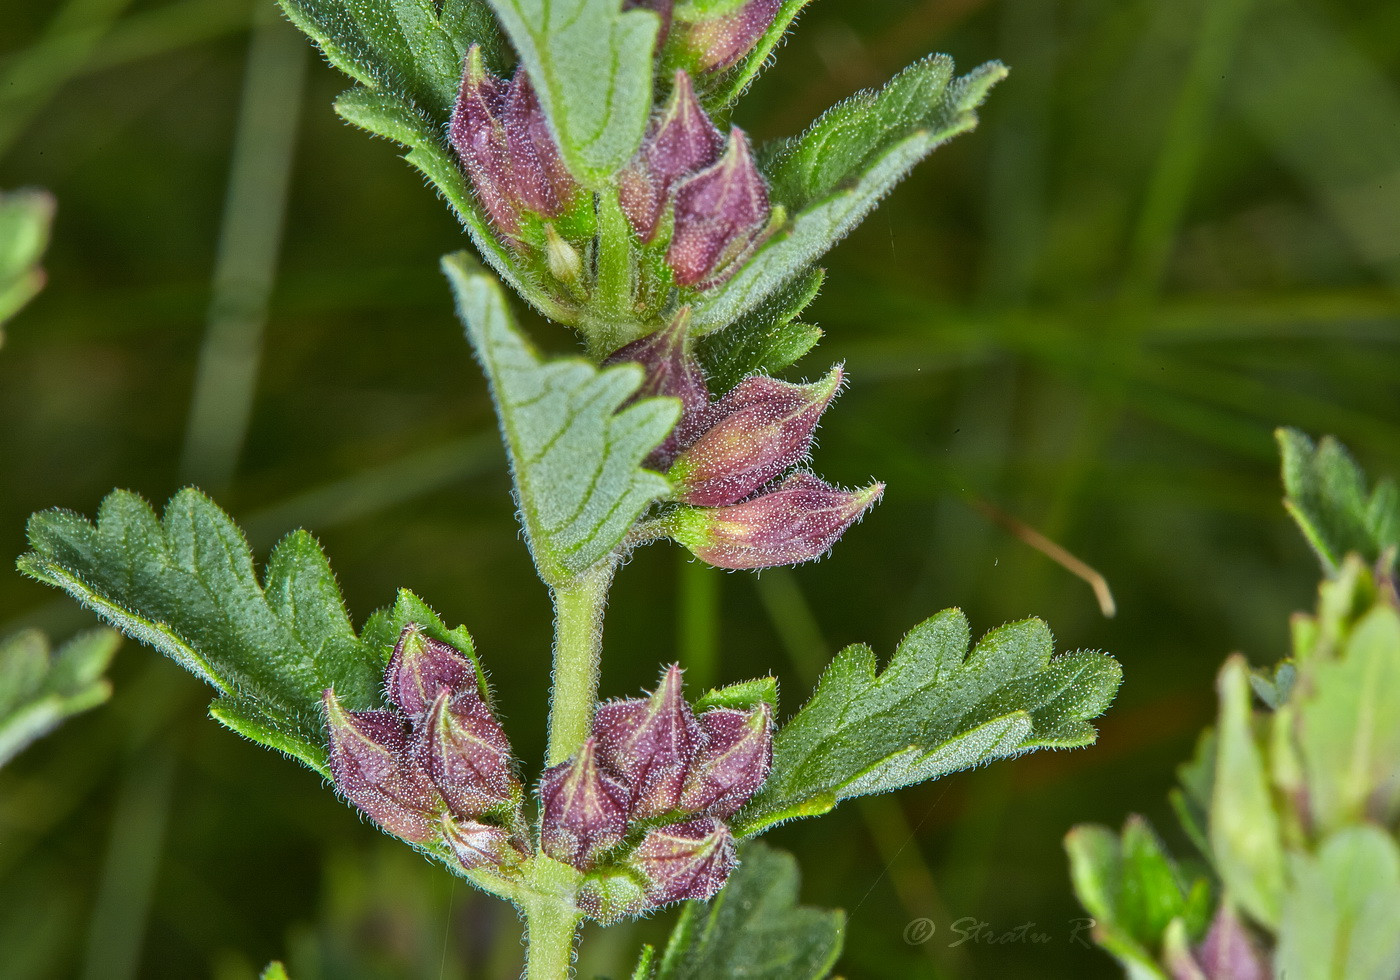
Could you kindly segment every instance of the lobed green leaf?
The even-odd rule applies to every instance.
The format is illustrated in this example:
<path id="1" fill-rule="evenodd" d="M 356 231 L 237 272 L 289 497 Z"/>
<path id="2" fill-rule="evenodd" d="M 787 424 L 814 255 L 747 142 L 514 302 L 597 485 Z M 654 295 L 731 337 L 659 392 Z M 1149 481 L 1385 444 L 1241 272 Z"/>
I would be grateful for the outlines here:
<path id="1" fill-rule="evenodd" d="M 1347 553 L 1355 552 L 1369 563 L 1375 563 L 1389 549 L 1400 548 L 1400 493 L 1392 480 L 1383 480 L 1368 492 L 1365 474 L 1341 443 L 1328 435 L 1317 444 L 1295 429 L 1281 428 L 1276 431 L 1282 459 L 1282 477 L 1286 493 L 1285 506 L 1320 559 L 1327 574 L 1335 578 Z"/>
<path id="2" fill-rule="evenodd" d="M 843 946 L 845 913 L 797 905 L 800 880 L 797 864 L 791 854 L 753 842 L 740 850 L 740 862 L 724 889 L 710 902 L 688 902 L 684 908 L 659 963 L 653 964 L 654 956 L 649 946 L 644 950 L 633 980 L 727 980 L 740 976 L 754 980 L 822 980 L 829 976 Z"/>
<path id="3" fill-rule="evenodd" d="M 916 627 L 903 639 L 886 669 L 879 673 L 874 653 L 863 644 L 846 648 L 831 662 L 807 705 L 775 736 L 773 773 L 758 794 L 735 818 L 736 833 L 749 837 L 785 820 L 827 812 L 844 798 L 892 790 L 986 762 L 1045 747 L 1068 748 L 1091 744 L 1097 736 L 1089 721 L 1105 711 L 1121 681 L 1121 667 L 1106 654 L 1084 651 L 1054 657 L 1053 638 L 1046 624 L 1034 619 L 1006 625 L 985 635 L 968 654 L 971 635 L 965 616 L 957 609 L 942 612 Z"/>
<path id="4" fill-rule="evenodd" d="M 120 636 L 112 630 L 98 629 L 78 634 L 53 654 L 46 636 L 35 630 L 23 631 L 0 642 L 0 767 L 5 764 L 35 740 L 47 734 L 68 718 L 105 702 L 111 696 L 111 685 L 103 676 L 120 643 Z"/>
<path id="5" fill-rule="evenodd" d="M 523 525 L 538 572 L 551 587 L 566 588 L 580 574 L 615 555 L 623 539 L 646 508 L 671 492 L 666 477 L 642 468 L 641 463 L 675 426 L 681 410 L 678 399 L 647 398 L 623 408 L 642 383 L 642 369 L 633 363 L 600 369 L 579 357 L 545 361 L 512 320 L 501 286 L 463 252 L 444 257 L 442 266 L 455 292 L 459 316 L 490 383 L 508 453 Z"/>
<path id="6" fill-rule="evenodd" d="M 584 183 L 596 186 L 624 166 L 639 147 L 652 106 L 653 54 L 660 25 L 658 14 L 644 9 L 622 10 L 622 0 L 489 0 L 492 7 L 525 66 L 569 168 Z"/>
<path id="7" fill-rule="evenodd" d="M 131 492 L 115 491 L 102 502 L 96 523 L 58 509 L 35 514 L 28 525 L 31 551 L 18 560 L 20 571 L 65 591 L 125 633 L 170 657 L 220 692 L 210 711 L 216 719 L 254 740 L 277 749 L 324 773 L 325 755 L 320 700 L 324 688 L 333 687 L 352 708 L 377 706 L 386 654 L 357 637 L 346 614 L 337 583 L 317 542 L 304 530 L 288 535 L 274 548 L 260 583 L 247 541 L 233 521 L 204 494 L 188 488 L 173 496 L 160 520 L 146 502 Z"/>
<path id="8" fill-rule="evenodd" d="M 952 61 L 942 55 L 929 57 L 904 70 L 878 92 L 863 92 L 825 112 L 803 135 L 777 143 L 762 152 L 762 166 L 772 185 L 772 198 L 792 215 L 730 281 L 696 306 L 692 322 L 699 332 L 720 329 L 744 315 L 812 266 L 833 245 L 846 235 L 916 164 L 944 142 L 977 126 L 976 110 L 993 86 L 1008 72 L 999 62 L 989 63 L 954 81 Z"/>

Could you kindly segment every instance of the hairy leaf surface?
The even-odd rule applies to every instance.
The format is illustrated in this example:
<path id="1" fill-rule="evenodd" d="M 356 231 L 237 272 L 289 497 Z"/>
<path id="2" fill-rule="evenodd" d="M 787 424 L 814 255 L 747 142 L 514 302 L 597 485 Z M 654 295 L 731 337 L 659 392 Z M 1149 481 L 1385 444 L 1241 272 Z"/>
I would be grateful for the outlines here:
<path id="1" fill-rule="evenodd" d="M 115 491 L 103 501 L 95 524 L 72 512 L 57 510 L 36 513 L 28 525 L 32 551 L 18 560 L 21 571 L 65 591 L 130 636 L 165 654 L 220 691 L 211 713 L 222 722 L 250 738 L 294 756 L 312 768 L 325 772 L 324 734 L 320 706 L 322 690 L 333 686 L 352 708 L 377 706 L 385 655 L 357 637 L 346 614 L 337 583 L 317 542 L 305 531 L 291 533 L 274 548 L 260 582 L 247 541 L 230 517 L 198 490 L 186 489 L 173 496 L 160 520 L 145 501 L 128 491 Z"/>
<path id="2" fill-rule="evenodd" d="M 945 56 L 931 56 L 904 70 L 878 92 L 863 92 L 829 110 L 802 135 L 764 149 L 761 166 L 770 179 L 772 199 L 786 208 L 791 217 L 722 288 L 697 306 L 691 323 L 701 331 L 718 329 L 739 318 L 802 273 L 855 226 L 917 163 L 950 138 L 975 128 L 977 108 L 993 85 L 1005 76 L 1007 70 L 997 62 L 987 64 L 954 81 L 952 61 Z"/>
<path id="3" fill-rule="evenodd" d="M 655 13 L 640 8 L 622 12 L 622 0 L 489 0 L 526 67 L 570 170 L 584 182 L 595 184 L 623 167 L 640 144 L 652 104 L 653 53 L 661 20 Z"/>
<path id="4" fill-rule="evenodd" d="M 658 965 L 647 950 L 633 975 L 640 980 L 726 980 L 741 976 L 755 980 L 825 980 L 840 954 L 844 940 L 845 913 L 797 905 L 800 879 L 796 860 L 786 852 L 751 842 L 740 851 L 740 862 L 725 888 L 710 902 L 687 902 Z"/>
<path id="5" fill-rule="evenodd" d="M 807 705 L 779 731 L 775 739 L 773 771 L 763 788 L 735 819 L 736 833 L 747 837 L 788 819 L 824 813 L 848 797 L 887 791 L 990 761 L 1045 747 L 1068 748 L 1092 744 L 1097 734 L 1088 721 L 1105 711 L 1121 680 L 1121 667 L 1104 653 L 1085 651 L 1055 656 L 1049 627 L 1035 619 L 1009 624 L 985 635 L 968 654 L 971 633 L 965 616 L 954 608 L 930 618 L 906 635 L 883 673 L 869 647 L 857 644 L 842 651 L 827 669 Z"/>
<path id="6" fill-rule="evenodd" d="M 633 363 L 600 369 L 579 357 L 545 361 L 512 320 L 501 286 L 463 252 L 445 257 L 442 265 L 455 291 L 459 313 L 471 343 L 489 379 L 509 457 L 522 519 L 536 566 L 546 583 L 566 588 L 577 576 L 610 556 L 645 509 L 671 491 L 663 475 L 641 468 L 641 463 L 676 425 L 680 411 L 679 399 L 649 398 L 623 408 L 642 383 L 642 369 Z"/>

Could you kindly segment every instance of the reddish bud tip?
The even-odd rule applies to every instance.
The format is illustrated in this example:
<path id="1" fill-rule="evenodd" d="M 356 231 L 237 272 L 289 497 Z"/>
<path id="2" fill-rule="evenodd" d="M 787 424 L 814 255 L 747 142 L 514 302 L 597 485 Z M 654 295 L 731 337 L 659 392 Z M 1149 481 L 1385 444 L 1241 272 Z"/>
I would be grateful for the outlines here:
<path id="1" fill-rule="evenodd" d="M 697 99 L 690 76 L 683 69 L 675 72 L 673 93 L 663 113 L 654 119 L 637 156 L 619 176 L 620 203 L 631 224 L 643 242 L 650 242 L 655 236 L 673 186 L 682 179 L 714 163 L 724 147 L 724 137 L 714 126 Z"/>
<path id="2" fill-rule="evenodd" d="M 746 502 L 713 508 L 682 507 L 672 516 L 671 536 L 698 557 L 717 568 L 752 569 L 801 563 L 822 556 L 851 524 L 881 497 L 885 485 L 877 483 L 858 491 L 846 491 L 830 486 L 811 474 L 798 472 L 789 477 L 776 489 Z"/>
<path id="3" fill-rule="evenodd" d="M 455 697 L 443 687 L 426 716 L 416 744 L 423 768 L 438 788 L 454 813 L 462 817 L 478 815 L 515 802 L 519 786 L 514 776 L 511 750 L 505 733 L 485 703 L 475 696 Z"/>
<path id="4" fill-rule="evenodd" d="M 632 819 L 644 819 L 671 812 L 677 808 L 688 765 L 700 745 L 700 727 L 683 694 L 682 671 L 674 664 L 665 672 L 659 685 L 649 698 L 609 702 L 600 706 L 594 722 L 599 758 L 609 771 L 619 776 L 629 789 L 630 815 Z"/>
<path id="5" fill-rule="evenodd" d="M 519 232 L 518 210 L 515 200 L 511 163 L 511 152 L 503 119 L 507 85 L 486 71 L 479 46 L 472 45 L 465 60 L 462 84 L 451 116 L 450 139 L 487 214 L 502 233 L 512 237 Z"/>
<path id="6" fill-rule="evenodd" d="M 1226 904 L 1222 904 L 1197 955 L 1200 969 L 1207 980 L 1265 980 L 1271 975 L 1266 959 L 1260 952 L 1245 927 Z"/>
<path id="7" fill-rule="evenodd" d="M 605 365 L 634 362 L 643 366 L 645 377 L 634 398 L 666 396 L 679 398 L 682 404 L 682 418 L 667 439 L 648 459 L 646 465 L 661 469 L 669 467 L 680 447 L 692 441 L 705 418 L 709 407 L 709 392 L 697 359 L 691 351 L 688 336 L 690 307 L 681 308 L 668 326 L 621 348 L 607 358 Z"/>
<path id="8" fill-rule="evenodd" d="M 700 724 L 705 737 L 704 746 L 690 768 L 681 797 L 681 809 L 693 812 L 703 812 L 726 818 L 737 812 L 762 785 L 771 769 L 772 759 L 772 714 L 770 705 L 764 703 L 750 713 L 729 709 L 713 709 L 701 715 Z"/>
<path id="9" fill-rule="evenodd" d="M 684 57 L 697 71 L 716 72 L 730 68 L 755 47 L 773 23 L 782 4 L 780 0 L 749 0 L 742 7 L 728 14 L 700 21 L 686 21 L 676 26 L 675 43 Z"/>
<path id="10" fill-rule="evenodd" d="M 806 457 L 819 419 L 839 389 L 844 376 L 838 364 L 824 379 L 808 385 L 794 385 L 764 376 L 749 376 L 712 408 L 708 416 L 714 423 L 679 456 L 668 475 L 678 490 L 677 499 L 694 505 L 713 506 L 738 503 Z"/>
<path id="11" fill-rule="evenodd" d="M 442 819 L 442 834 L 450 846 L 460 868 L 467 871 L 482 867 L 507 865 L 516 863 L 523 857 L 510 841 L 508 833 L 502 828 L 468 819 L 457 819 L 445 813 Z"/>
<path id="12" fill-rule="evenodd" d="M 596 758 L 596 744 L 589 738 L 571 760 L 547 770 L 541 777 L 539 792 L 542 801 L 541 840 L 545 852 L 554 858 L 584 870 L 590 868 L 596 855 L 621 842 L 627 827 L 628 791 L 624 786 L 601 770 Z"/>
<path id="13" fill-rule="evenodd" d="M 439 839 L 437 815 L 442 811 L 443 800 L 433 785 L 409 758 L 407 732 L 401 719 L 390 711 L 353 712 L 345 710 L 332 690 L 328 689 L 323 697 L 329 736 L 329 766 L 335 786 L 346 798 L 388 832 L 406 840 L 423 843 Z"/>
<path id="14" fill-rule="evenodd" d="M 654 907 L 686 899 L 706 900 L 722 888 L 736 862 L 733 838 L 727 826 L 714 817 L 701 817 L 649 831 L 629 859 L 631 864 L 645 875 L 648 881 L 647 899 Z"/>
<path id="15" fill-rule="evenodd" d="M 680 286 L 695 287 L 722 276 L 731 264 L 749 249 L 763 230 L 769 217 L 769 205 L 766 185 L 753 160 L 744 134 L 736 128 L 731 131 L 726 151 L 713 165 L 693 175 L 678 186 L 675 195 L 675 225 L 666 260 Z"/>
<path id="16" fill-rule="evenodd" d="M 572 203 L 578 188 L 562 159 L 534 89 L 522 66 L 510 82 L 504 99 L 503 120 L 509 154 L 513 190 L 518 206 L 547 218 L 559 217 Z"/>
<path id="17" fill-rule="evenodd" d="M 421 718 L 437 698 L 439 691 L 445 687 L 455 695 L 463 695 L 479 699 L 476 666 L 451 645 L 426 636 L 417 624 L 407 624 L 401 633 L 385 673 L 385 689 L 388 700 L 412 719 Z"/>

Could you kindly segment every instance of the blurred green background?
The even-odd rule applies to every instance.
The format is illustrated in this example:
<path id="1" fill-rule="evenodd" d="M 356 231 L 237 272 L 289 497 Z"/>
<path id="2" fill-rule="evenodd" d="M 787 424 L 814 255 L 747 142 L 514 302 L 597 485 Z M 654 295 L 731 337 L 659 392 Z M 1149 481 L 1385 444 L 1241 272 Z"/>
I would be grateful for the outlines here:
<path id="1" fill-rule="evenodd" d="M 986 107 L 982 129 L 938 152 L 830 257 L 828 285 L 809 313 L 828 339 L 793 375 L 845 359 L 853 382 L 824 426 L 815 468 L 837 482 L 889 481 L 886 501 L 821 564 L 759 577 L 700 569 L 667 546 L 645 549 L 620 575 L 608 621 L 603 693 L 633 694 L 673 657 L 689 665 L 692 685 L 776 672 L 790 713 L 837 646 L 866 639 L 883 654 L 921 617 L 961 605 L 978 631 L 1031 614 L 1047 618 L 1064 648 L 1108 648 L 1125 664 L 1126 682 L 1092 749 L 1003 762 L 773 832 L 805 867 L 804 901 L 850 911 L 844 974 L 850 978 L 1114 977 L 1108 957 L 1070 941 L 1075 917 L 1060 838 L 1075 821 L 1118 823 L 1131 810 L 1173 829 L 1164 794 L 1213 709 L 1212 674 L 1232 649 L 1270 663 L 1285 652 L 1288 612 L 1311 605 L 1317 567 L 1282 512 L 1271 429 L 1282 423 L 1344 439 L 1373 473 L 1400 473 L 1400 5 L 1380 0 L 825 0 L 814 5 L 735 118 L 758 139 L 791 134 L 829 104 L 936 49 L 968 66 L 998 56 L 1015 69 Z M 445 208 L 391 149 L 338 122 L 329 103 L 346 83 L 260 0 L 7 0 L 0 12 L 0 187 L 47 186 L 60 201 L 46 292 L 11 324 L 0 357 L 0 556 L 22 552 L 24 517 L 50 505 L 91 513 L 108 488 L 130 487 L 158 504 L 188 481 L 204 486 L 247 527 L 259 554 L 297 525 L 321 537 L 358 621 L 407 585 L 475 634 L 522 757 L 541 758 L 550 637 L 549 606 L 518 535 L 493 418 L 435 260 L 464 241 Z M 363 823 L 310 774 L 206 720 L 207 691 L 174 666 L 129 642 L 116 659 L 114 700 L 31 749 L 0 776 L 0 978 L 245 978 L 272 956 L 287 957 L 295 979 L 514 977 L 522 955 L 515 917 Z M 0 575 L 0 634 L 35 624 L 62 638 L 92 619 L 40 585 Z M 1104 619 L 1089 588 L 978 512 L 980 500 L 1037 527 L 1108 577 L 1119 615 Z M 641 939 L 664 934 L 667 916 L 587 936 L 579 972 L 624 975 Z M 950 945 L 955 919 L 1004 933 L 1030 921 L 1049 941 Z M 531 320 L 545 346 L 567 349 L 563 330 Z M 906 943 L 906 922 L 933 920 L 930 942 Z"/>

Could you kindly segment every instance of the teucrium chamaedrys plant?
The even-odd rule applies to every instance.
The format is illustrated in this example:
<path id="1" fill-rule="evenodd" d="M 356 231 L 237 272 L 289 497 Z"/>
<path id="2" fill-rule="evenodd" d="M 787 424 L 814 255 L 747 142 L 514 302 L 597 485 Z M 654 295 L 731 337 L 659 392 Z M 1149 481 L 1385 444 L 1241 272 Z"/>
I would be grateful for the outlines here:
<path id="1" fill-rule="evenodd" d="M 1390 480 L 1369 489 L 1363 474 L 1342 445 L 1329 437 L 1316 445 L 1300 432 L 1279 430 L 1287 508 L 1317 553 L 1324 570 L 1316 615 L 1295 614 L 1291 622 L 1292 653 L 1272 669 L 1252 669 L 1238 653 L 1227 660 L 1218 675 L 1219 722 L 1202 736 L 1195 759 L 1183 766 L 1171 800 L 1185 832 L 1205 859 L 1208 873 L 1188 876 L 1169 856 L 1143 817 L 1130 817 L 1121 835 L 1098 825 L 1077 826 L 1066 839 L 1076 892 L 1097 921 L 1094 938 L 1138 980 L 1393 980 L 1400 975 L 1400 662 L 1400 601 L 1396 589 L 1396 553 L 1400 545 L 1400 495 Z"/>
<path id="2" fill-rule="evenodd" d="M 825 977 L 840 949 L 840 915 L 795 907 L 796 874 L 788 858 L 747 845 L 739 874 L 739 844 L 786 820 L 827 812 L 844 798 L 889 790 L 1034 748 L 1086 746 L 1120 679 L 1118 664 L 1097 651 L 1055 656 L 1050 631 L 1036 619 L 1001 627 L 975 643 L 963 614 L 951 609 L 912 629 L 883 670 L 867 646 L 840 653 L 803 709 L 780 727 L 776 682 L 763 677 L 688 698 L 679 666 L 666 667 L 647 696 L 597 702 L 603 607 L 615 571 L 632 549 L 668 537 L 719 568 L 753 569 L 817 559 L 881 497 L 882 484 L 842 490 L 805 468 L 817 423 L 846 381 L 840 365 L 804 385 L 774 377 L 810 350 L 821 332 L 797 320 L 822 281 L 816 261 L 931 149 L 975 124 L 974 110 L 1005 70 L 995 63 L 955 79 L 950 59 L 935 55 L 827 112 L 800 136 L 759 147 L 728 121 L 732 105 L 761 69 L 806 0 L 283 0 L 283 9 L 355 83 L 336 103 L 344 119 L 396 142 L 450 203 L 495 277 L 462 251 L 442 260 L 469 340 L 490 384 L 530 553 L 555 602 L 556 632 L 546 768 L 536 780 L 514 757 L 471 639 L 407 591 L 355 633 L 319 545 L 300 531 L 274 548 L 262 578 L 236 525 L 198 490 L 177 493 L 161 518 L 129 492 L 108 496 L 95 523 L 62 511 L 35 515 L 21 569 L 68 592 L 219 689 L 211 713 L 227 726 L 316 768 L 375 823 L 520 909 L 528 932 L 528 976 L 540 980 L 568 976 L 580 921 L 613 922 L 682 900 L 710 900 L 735 875 L 741 897 L 687 910 L 665 953 L 644 952 L 637 978 L 722 977 L 763 962 L 771 977 Z M 515 323 L 497 276 L 542 313 L 580 333 L 580 357 L 546 359 Z M 768 923 L 735 913 L 762 907 Z"/>

